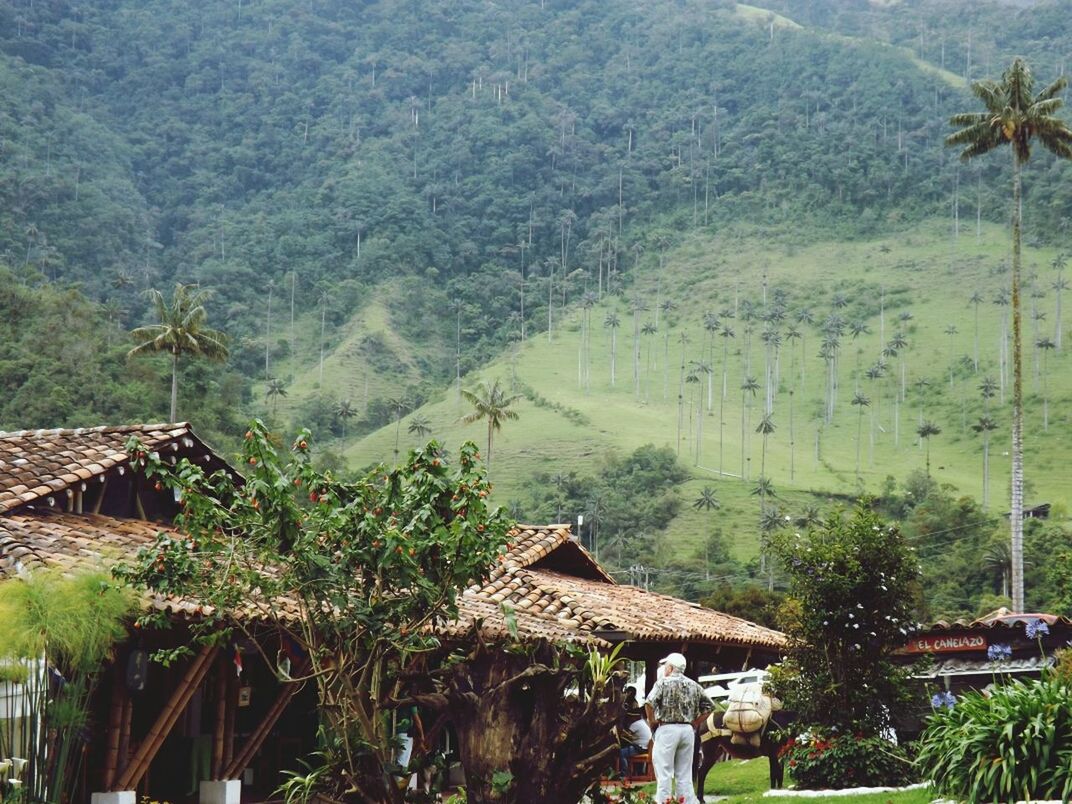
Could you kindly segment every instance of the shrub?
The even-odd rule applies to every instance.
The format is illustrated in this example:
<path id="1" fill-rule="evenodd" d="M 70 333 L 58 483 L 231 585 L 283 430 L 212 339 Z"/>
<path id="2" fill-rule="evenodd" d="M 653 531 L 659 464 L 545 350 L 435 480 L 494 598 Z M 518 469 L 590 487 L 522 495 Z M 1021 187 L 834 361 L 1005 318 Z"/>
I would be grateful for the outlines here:
<path id="1" fill-rule="evenodd" d="M 882 738 L 843 734 L 827 738 L 812 736 L 790 740 L 781 750 L 780 755 L 797 787 L 805 789 L 821 789 L 860 786 L 901 786 L 916 781 L 917 773 L 911 760 L 904 749 Z"/>
<path id="2" fill-rule="evenodd" d="M 1014 681 L 996 687 L 987 695 L 975 691 L 967 692 L 950 708 L 940 708 L 932 715 L 921 740 L 918 765 L 943 796 L 972 801 L 1002 801 L 1052 799 L 1068 800 L 1072 793 L 1072 687 L 1057 674 L 1050 674 L 1040 680 Z"/>
<path id="3" fill-rule="evenodd" d="M 884 523 L 863 503 L 848 517 L 837 511 L 807 534 L 786 534 L 774 544 L 790 578 L 789 594 L 779 614 L 789 642 L 786 660 L 772 674 L 773 687 L 789 711 L 795 713 L 801 726 L 823 733 L 879 735 L 890 726 L 890 716 L 911 703 L 916 689 L 909 677 L 911 671 L 894 661 L 893 652 L 903 644 L 912 622 L 912 601 L 918 590 L 919 565 L 900 532 Z"/>

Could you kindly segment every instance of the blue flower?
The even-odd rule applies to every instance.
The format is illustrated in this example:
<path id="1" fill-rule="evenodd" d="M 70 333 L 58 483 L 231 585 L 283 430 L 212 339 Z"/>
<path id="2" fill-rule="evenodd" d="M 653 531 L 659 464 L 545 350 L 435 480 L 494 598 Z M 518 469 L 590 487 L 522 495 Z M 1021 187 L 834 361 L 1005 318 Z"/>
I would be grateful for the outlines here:
<path id="1" fill-rule="evenodd" d="M 951 692 L 945 691 L 941 691 L 934 694 L 931 699 L 931 704 L 934 709 L 947 708 L 953 709 L 956 701 L 955 697 Z"/>
<path id="2" fill-rule="evenodd" d="M 987 652 L 987 657 L 989 661 L 999 662 L 1011 660 L 1012 650 L 1010 645 L 995 644 L 989 646 Z"/>
<path id="3" fill-rule="evenodd" d="M 1025 628 L 1027 638 L 1034 639 L 1049 634 L 1049 629 L 1046 623 L 1039 619 L 1035 619 L 1027 621 Z"/>

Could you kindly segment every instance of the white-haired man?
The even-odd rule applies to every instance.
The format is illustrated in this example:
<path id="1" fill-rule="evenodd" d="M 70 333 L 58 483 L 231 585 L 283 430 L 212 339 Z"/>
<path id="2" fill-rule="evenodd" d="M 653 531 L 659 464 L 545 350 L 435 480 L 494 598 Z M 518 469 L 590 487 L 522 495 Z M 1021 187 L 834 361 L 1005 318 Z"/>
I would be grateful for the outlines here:
<path id="1" fill-rule="evenodd" d="M 674 796 L 684 798 L 685 804 L 699 804 L 693 787 L 692 774 L 695 734 L 694 726 L 715 706 L 699 683 L 683 675 L 687 661 L 681 653 L 670 653 L 659 662 L 663 672 L 650 691 L 645 702 L 646 715 L 654 733 L 654 746 L 652 752 L 652 762 L 657 782 L 656 801 L 661 803 Z"/>

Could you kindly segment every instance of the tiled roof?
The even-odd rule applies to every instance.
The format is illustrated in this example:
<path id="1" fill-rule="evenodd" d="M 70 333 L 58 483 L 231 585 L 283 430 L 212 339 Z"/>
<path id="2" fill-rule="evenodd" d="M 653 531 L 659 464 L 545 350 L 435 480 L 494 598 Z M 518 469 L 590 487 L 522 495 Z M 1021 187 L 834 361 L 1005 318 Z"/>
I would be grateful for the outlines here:
<path id="1" fill-rule="evenodd" d="M 973 658 L 948 658 L 939 660 L 916 673 L 916 678 L 931 678 L 947 676 L 960 676 L 979 675 L 995 677 L 999 674 L 1018 674 L 1036 672 L 1041 672 L 1043 668 L 1055 666 L 1056 661 L 1054 657 L 1036 655 L 997 661 Z"/>
<path id="2" fill-rule="evenodd" d="M 648 642 L 694 642 L 778 648 L 784 644 L 783 634 L 679 599 L 612 582 L 600 569 L 600 577 L 581 577 L 556 570 L 562 562 L 573 566 L 580 559 L 598 567 L 581 547 L 570 540 L 568 528 L 518 526 L 515 543 L 485 585 L 468 589 L 459 600 L 459 620 L 441 627 L 444 636 L 458 636 L 470 630 L 478 619 L 487 637 L 504 636 L 508 630 L 500 603 L 505 602 L 513 609 L 519 638 L 606 645 L 599 632 L 617 632 L 629 639 Z M 0 578 L 40 566 L 68 569 L 94 567 L 106 568 L 153 542 L 158 533 L 168 528 L 155 523 L 97 515 L 37 511 L 0 516 Z M 153 598 L 152 605 L 178 613 L 197 613 L 197 602 L 173 598 Z M 275 605 L 285 610 L 293 604 L 279 600 Z M 567 562 L 552 560 L 567 553 Z M 257 616 L 252 606 L 247 615 Z"/>
<path id="3" fill-rule="evenodd" d="M 459 616 L 455 621 L 438 626 L 436 632 L 445 637 L 462 637 L 469 633 L 479 621 L 481 633 L 488 639 L 506 638 L 510 633 L 502 606 L 467 590 L 459 600 Z M 512 615 L 516 625 L 516 635 L 523 640 L 542 640 L 552 642 L 569 642 L 604 648 L 611 647 L 610 643 L 589 632 L 581 631 L 550 615 L 514 609 Z"/>
<path id="4" fill-rule="evenodd" d="M 542 563 L 554 563 L 556 569 L 568 568 L 569 574 L 598 578 L 609 583 L 616 583 L 613 579 L 598 563 L 587 550 L 572 538 L 570 524 L 556 524 L 540 526 L 517 524 L 509 533 L 508 547 L 504 560 L 491 576 L 516 568 L 528 567 Z"/>
<path id="5" fill-rule="evenodd" d="M 158 533 L 171 529 L 156 523 L 129 519 L 119 519 L 100 515 L 42 512 L 26 515 L 14 514 L 0 517 L 0 580 L 42 567 L 62 570 L 95 569 L 106 571 L 123 559 L 132 559 L 141 548 L 153 543 Z M 151 597 L 152 606 L 178 613 L 193 614 L 202 610 L 195 602 L 174 597 Z"/>
<path id="6" fill-rule="evenodd" d="M 1002 607 L 973 621 L 962 618 L 951 621 L 940 620 L 928 626 L 924 626 L 921 630 L 925 632 L 935 630 L 957 630 L 982 628 L 986 629 L 1001 628 L 1023 628 L 1027 623 L 1041 621 L 1050 626 L 1056 625 L 1072 626 L 1072 621 L 1069 617 L 1045 613 L 1015 613 L 1004 607 Z"/>
<path id="7" fill-rule="evenodd" d="M 785 645 L 785 636 L 777 631 L 673 597 L 644 591 L 636 587 L 576 577 L 551 570 L 532 567 L 510 567 L 507 560 L 506 568 L 496 572 L 483 587 L 470 589 L 468 593 L 496 603 L 505 602 L 522 612 L 534 612 L 555 617 L 566 626 L 588 632 L 616 631 L 633 640 L 656 642 L 698 641 L 706 643 L 779 648 Z"/>
<path id="8" fill-rule="evenodd" d="M 0 513 L 8 512 L 68 489 L 127 463 L 126 443 L 131 436 L 137 436 L 148 449 L 158 451 L 168 448 L 188 450 L 198 445 L 204 446 L 185 423 L 96 427 L 90 428 L 0 432 Z"/>

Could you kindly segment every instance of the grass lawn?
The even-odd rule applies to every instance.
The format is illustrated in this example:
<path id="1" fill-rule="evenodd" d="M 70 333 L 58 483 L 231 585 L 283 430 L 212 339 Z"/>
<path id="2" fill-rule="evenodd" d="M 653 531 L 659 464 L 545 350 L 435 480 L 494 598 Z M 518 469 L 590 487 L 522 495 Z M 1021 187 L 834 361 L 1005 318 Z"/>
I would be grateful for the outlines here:
<path id="1" fill-rule="evenodd" d="M 733 760 L 716 764 L 709 773 L 706 782 L 705 795 L 710 803 L 717 796 L 726 796 L 727 804 L 753 804 L 757 802 L 775 802 L 779 804 L 790 804 L 794 802 L 834 802 L 840 804 L 928 804 L 934 797 L 928 789 L 920 789 L 897 793 L 878 793 L 869 795 L 820 797 L 804 799 L 791 797 L 764 797 L 769 785 L 768 765 L 767 760 L 762 758 L 748 761 Z M 654 784 L 649 789 L 654 794 Z"/>

